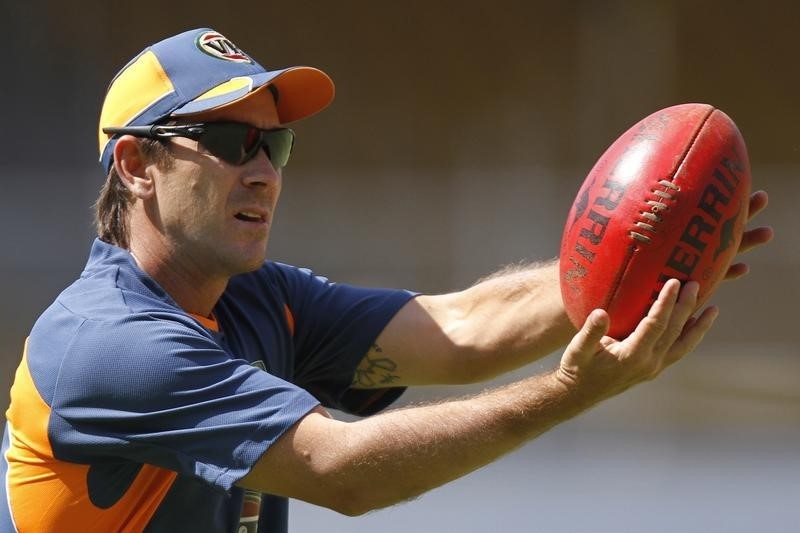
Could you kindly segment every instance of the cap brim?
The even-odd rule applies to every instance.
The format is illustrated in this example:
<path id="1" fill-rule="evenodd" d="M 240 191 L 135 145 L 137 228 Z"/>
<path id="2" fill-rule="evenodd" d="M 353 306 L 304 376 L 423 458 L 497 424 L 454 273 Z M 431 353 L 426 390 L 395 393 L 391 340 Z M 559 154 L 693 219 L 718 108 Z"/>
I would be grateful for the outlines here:
<path id="1" fill-rule="evenodd" d="M 308 117 L 326 108 L 333 100 L 335 93 L 335 85 L 329 76 L 320 70 L 310 67 L 293 67 L 284 70 L 270 83 L 278 89 L 278 114 L 282 123 L 288 123 Z"/>
<path id="2" fill-rule="evenodd" d="M 315 114 L 329 105 L 334 98 L 335 90 L 333 82 L 327 74 L 315 68 L 300 66 L 233 79 L 220 85 L 173 111 L 171 116 L 183 116 L 195 114 L 231 105 L 244 99 L 270 84 L 278 89 L 278 98 L 277 109 L 280 122 L 287 123 L 299 120 Z"/>

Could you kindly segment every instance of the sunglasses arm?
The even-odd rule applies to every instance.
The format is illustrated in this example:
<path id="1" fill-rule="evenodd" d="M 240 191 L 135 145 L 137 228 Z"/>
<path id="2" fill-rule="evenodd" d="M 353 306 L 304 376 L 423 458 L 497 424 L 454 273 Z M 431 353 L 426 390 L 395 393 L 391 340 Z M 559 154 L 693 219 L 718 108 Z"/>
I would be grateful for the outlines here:
<path id="1" fill-rule="evenodd" d="M 204 133 L 204 129 L 202 125 L 175 125 L 171 126 L 159 125 L 147 125 L 143 126 L 115 127 L 102 128 L 104 133 L 115 135 L 122 135 L 127 134 L 140 137 L 155 139 L 177 137 L 188 137 L 196 140 Z"/>

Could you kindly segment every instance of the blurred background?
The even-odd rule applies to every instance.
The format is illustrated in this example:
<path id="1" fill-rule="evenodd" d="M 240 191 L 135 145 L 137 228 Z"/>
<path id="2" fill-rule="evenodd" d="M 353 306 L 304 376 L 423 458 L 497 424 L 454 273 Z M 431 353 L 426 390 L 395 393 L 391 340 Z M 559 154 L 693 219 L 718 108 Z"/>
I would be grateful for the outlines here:
<path id="1" fill-rule="evenodd" d="M 560 427 L 499 462 L 404 505 L 352 519 L 302 503 L 292 503 L 291 529 L 295 532 L 408 531 L 698 532 L 800 531 L 800 329 L 797 325 L 800 259 L 796 201 L 800 198 L 800 68 L 800 4 L 789 0 L 512 1 L 268 1 L 236 4 L 206 1 L 73 2 L 0 0 L 5 30 L 0 65 L 3 124 L 0 128 L 0 225 L 5 228 L 0 259 L 0 389 L 8 391 L 25 337 L 36 317 L 82 270 L 93 235 L 92 206 L 104 177 L 97 162 L 96 123 L 105 88 L 115 72 L 146 45 L 192 27 L 213 26 L 268 68 L 307 64 L 324 69 L 337 83 L 337 99 L 325 113 L 297 125 L 298 143 L 289 168 L 270 246 L 271 258 L 310 268 L 337 281 L 438 292 L 460 288 L 509 263 L 556 257 L 565 215 L 582 179 L 605 148 L 629 126 L 658 109 L 683 102 L 706 102 L 721 108 L 736 121 L 749 147 L 754 186 L 769 191 L 772 205 L 758 220 L 777 229 L 772 245 L 746 258 L 753 272 L 738 283 L 724 285 L 713 300 L 723 312 L 701 348 L 657 379 Z M 401 404 L 466 393 L 483 387 L 450 387 L 409 391 Z M 557 354 L 498 382 L 553 368 Z"/>

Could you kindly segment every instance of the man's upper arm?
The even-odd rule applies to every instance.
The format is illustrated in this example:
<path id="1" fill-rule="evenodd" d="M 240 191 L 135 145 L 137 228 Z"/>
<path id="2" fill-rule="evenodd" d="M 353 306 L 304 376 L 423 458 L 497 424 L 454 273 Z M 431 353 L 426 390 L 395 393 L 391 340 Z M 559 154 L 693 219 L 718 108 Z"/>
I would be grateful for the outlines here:
<path id="1" fill-rule="evenodd" d="M 451 367 L 455 344 L 450 335 L 458 320 L 451 310 L 457 307 L 447 307 L 456 296 L 452 295 L 427 296 L 423 295 L 407 302 L 390 321 L 374 342 L 355 371 L 352 387 L 365 389 L 392 386 L 406 386 L 454 382 L 457 376 L 452 375 Z"/>
<path id="2" fill-rule="evenodd" d="M 485 380 L 535 361 L 566 344 L 575 332 L 564 310 L 558 279 L 558 262 L 550 262 L 505 269 L 462 291 L 437 296 L 419 296 L 405 305 L 385 327 L 359 365 L 352 386 L 358 388 L 377 387 L 387 380 L 396 385 L 451 384 L 471 383 Z"/>

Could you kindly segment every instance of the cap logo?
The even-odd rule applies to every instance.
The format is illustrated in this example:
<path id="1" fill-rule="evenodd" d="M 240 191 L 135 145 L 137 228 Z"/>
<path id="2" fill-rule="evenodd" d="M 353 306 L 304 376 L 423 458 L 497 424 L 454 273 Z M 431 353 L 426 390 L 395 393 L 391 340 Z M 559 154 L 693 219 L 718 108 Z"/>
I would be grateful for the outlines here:
<path id="1" fill-rule="evenodd" d="M 252 63 L 251 59 L 231 41 L 217 32 L 205 32 L 197 37 L 196 43 L 199 49 L 205 53 L 214 57 L 225 60 L 242 63 Z"/>

